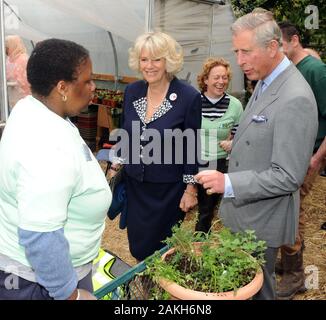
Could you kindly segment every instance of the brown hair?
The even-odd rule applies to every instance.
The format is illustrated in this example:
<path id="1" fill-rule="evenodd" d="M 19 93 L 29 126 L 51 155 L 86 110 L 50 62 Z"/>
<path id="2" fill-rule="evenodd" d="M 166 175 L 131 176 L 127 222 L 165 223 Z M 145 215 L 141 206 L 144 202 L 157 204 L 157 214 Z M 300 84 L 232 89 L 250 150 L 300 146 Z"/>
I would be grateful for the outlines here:
<path id="1" fill-rule="evenodd" d="M 222 58 L 209 58 L 204 62 L 203 66 L 202 71 L 198 76 L 197 78 L 198 88 L 199 86 L 201 92 L 205 92 L 207 89 L 207 85 L 205 84 L 205 80 L 207 80 L 212 69 L 217 66 L 222 66 L 226 68 L 227 74 L 229 81 L 231 80 L 232 76 L 230 64 L 228 61 Z"/>

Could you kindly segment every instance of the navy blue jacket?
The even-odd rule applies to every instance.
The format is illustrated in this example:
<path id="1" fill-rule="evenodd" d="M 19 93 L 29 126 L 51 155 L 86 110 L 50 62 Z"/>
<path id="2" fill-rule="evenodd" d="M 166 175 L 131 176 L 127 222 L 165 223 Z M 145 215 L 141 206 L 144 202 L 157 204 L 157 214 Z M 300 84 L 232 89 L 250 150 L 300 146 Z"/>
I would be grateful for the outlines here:
<path id="1" fill-rule="evenodd" d="M 185 177 L 192 176 L 198 172 L 198 154 L 200 157 L 200 140 L 199 130 L 201 126 L 201 97 L 199 92 L 191 86 L 175 78 L 171 81 L 165 102 L 154 114 L 151 120 L 145 124 L 146 102 L 146 97 L 148 85 L 145 81 L 141 80 L 128 85 L 125 90 L 124 99 L 123 121 L 122 128 L 128 132 L 129 140 L 129 154 L 123 153 L 122 157 L 126 157 L 125 173 L 137 180 L 156 183 L 170 183 L 180 181 L 186 181 Z M 167 133 L 166 129 L 174 130 L 179 128 L 179 135 L 177 139 L 171 138 L 171 131 Z M 154 134 L 159 138 L 152 142 Z M 186 139 L 182 139 L 182 135 L 190 138 Z M 164 135 L 168 133 L 168 138 Z M 150 129 L 155 129 L 155 132 Z"/>

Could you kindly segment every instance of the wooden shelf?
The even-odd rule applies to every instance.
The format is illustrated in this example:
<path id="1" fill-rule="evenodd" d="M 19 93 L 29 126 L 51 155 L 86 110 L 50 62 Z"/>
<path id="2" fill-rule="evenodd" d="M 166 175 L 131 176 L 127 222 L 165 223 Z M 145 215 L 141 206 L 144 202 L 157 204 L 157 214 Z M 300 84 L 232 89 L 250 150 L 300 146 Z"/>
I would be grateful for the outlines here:
<path id="1" fill-rule="evenodd" d="M 98 80 L 115 82 L 115 76 L 110 74 L 107 74 L 93 73 L 92 78 L 94 80 Z M 140 80 L 139 79 L 135 77 L 123 76 L 117 80 L 119 81 L 117 82 L 126 84 L 134 82 L 138 80 Z"/>
<path id="2" fill-rule="evenodd" d="M 97 106 L 101 107 L 99 106 L 111 109 L 118 108 L 116 107 L 111 107 L 113 106 L 103 104 L 95 103 L 92 102 L 91 104 Z"/>

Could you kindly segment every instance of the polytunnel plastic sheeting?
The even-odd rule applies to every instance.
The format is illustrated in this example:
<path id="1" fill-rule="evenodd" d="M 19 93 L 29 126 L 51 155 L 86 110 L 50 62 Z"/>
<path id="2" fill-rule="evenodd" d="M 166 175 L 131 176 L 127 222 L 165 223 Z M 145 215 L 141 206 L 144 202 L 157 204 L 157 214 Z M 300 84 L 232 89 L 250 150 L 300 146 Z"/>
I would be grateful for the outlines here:
<path id="1" fill-rule="evenodd" d="M 22 1 L 5 1 L 3 9 L 4 9 L 4 17 L 5 21 L 4 25 L 6 34 L 15 34 L 25 39 L 28 39 L 36 42 L 47 38 L 49 36 L 29 25 L 21 19 L 20 14 L 24 11 L 21 5 Z M 25 0 L 25 6 L 27 3 Z"/>
<path id="2" fill-rule="evenodd" d="M 163 1 L 165 0 L 155 0 L 154 13 L 152 28 L 158 30 L 171 34 L 183 46 L 185 57 L 185 61 L 183 69 L 179 75 L 182 79 L 187 79 L 193 86 L 197 86 L 197 76 L 200 72 L 205 59 L 211 56 L 222 57 L 230 61 L 234 76 L 229 87 L 230 92 L 243 93 L 243 75 L 235 60 L 234 55 L 231 51 L 232 44 L 230 27 L 234 20 L 233 12 L 230 5 L 209 4 L 202 2 L 175 0 Z"/>
<path id="3" fill-rule="evenodd" d="M 147 0 L 134 0 L 130 1 L 122 0 L 91 0 L 93 1 L 85 0 L 43 0 L 42 2 L 46 3 L 70 15 L 79 17 L 79 18 L 88 23 L 113 33 L 121 37 L 130 41 L 134 41 L 136 37 L 145 31 L 145 16 Z"/>
<path id="4" fill-rule="evenodd" d="M 167 1 L 155 0 L 153 22 L 153 29 L 162 31 L 172 35 L 182 46 L 184 50 L 184 66 L 179 75 L 182 79 L 188 80 L 191 84 L 195 86 L 197 85 L 196 80 L 197 75 L 200 70 L 203 61 L 209 56 L 210 46 L 210 39 L 212 20 L 212 6 L 205 4 L 191 1 L 173 0 Z"/>
<path id="5" fill-rule="evenodd" d="M 93 65 L 93 72 L 115 74 L 115 67 L 113 50 L 108 31 L 111 32 L 117 50 L 118 60 L 118 76 L 133 76 L 137 75 L 128 66 L 128 51 L 137 36 L 144 32 L 147 27 L 151 25 L 151 29 L 160 30 L 168 33 L 175 37 L 183 47 L 185 55 L 184 69 L 178 74 L 179 78 L 188 80 L 192 85 L 197 86 L 196 78 L 201 69 L 203 61 L 210 56 L 221 56 L 231 61 L 233 72 L 233 78 L 229 92 L 243 92 L 243 77 L 241 71 L 235 62 L 234 54 L 230 50 L 232 45 L 230 27 L 234 19 L 231 7 L 228 3 L 223 6 L 209 1 L 181 0 L 71 0 L 5 0 L 8 4 L 14 8 L 21 20 L 16 27 L 10 24 L 12 17 L 6 23 L 5 34 L 17 34 L 23 37 L 30 54 L 32 47 L 30 40 L 36 42 L 45 38 L 53 37 L 71 40 L 81 44 L 89 50 Z M 149 3 L 151 11 L 147 11 Z M 153 12 L 151 17 L 148 13 Z"/>
<path id="6" fill-rule="evenodd" d="M 8 28 L 6 28 L 6 33 L 9 34 L 15 34 L 25 39 L 28 39 L 34 42 L 37 42 L 45 39 L 49 37 L 50 36 L 38 31 L 26 24 L 16 19 L 16 23 L 14 26 L 10 23 Z"/>
<path id="7" fill-rule="evenodd" d="M 214 21 L 212 31 L 211 56 L 219 56 L 224 58 L 230 62 L 232 69 L 232 80 L 228 90 L 231 92 L 244 93 L 244 88 L 243 73 L 241 69 L 237 63 L 235 54 L 232 50 L 232 39 L 231 26 L 235 19 L 232 9 L 230 4 L 226 4 L 222 6 L 218 6 L 214 8 Z"/>
<path id="8" fill-rule="evenodd" d="M 32 47 L 28 40 L 37 41 L 53 37 L 71 40 L 76 42 L 82 45 L 88 49 L 93 62 L 93 69 L 95 73 L 104 73 L 115 74 L 115 66 L 112 45 L 106 27 L 113 22 L 111 20 L 119 18 L 120 22 L 116 22 L 114 26 L 109 30 L 112 34 L 117 50 L 119 66 L 119 76 L 128 75 L 135 75 L 128 67 L 128 50 L 134 40 L 130 41 L 132 30 L 136 30 L 136 24 L 138 29 L 143 28 L 142 33 L 145 28 L 145 16 L 147 0 L 135 0 L 126 2 L 127 4 L 130 2 L 129 7 L 123 4 L 119 6 L 121 12 L 118 12 L 118 5 L 121 1 L 105 0 L 98 0 L 88 1 L 80 0 L 70 1 L 69 6 L 73 1 L 76 9 L 72 13 L 72 8 L 54 0 L 5 0 L 15 11 L 21 20 L 17 28 L 6 28 L 6 34 L 17 34 L 23 37 L 29 52 L 31 52 Z M 105 28 L 100 25 L 105 24 L 104 18 L 108 22 Z M 95 23 L 98 15 L 100 23 Z M 129 18 L 130 23 L 123 20 Z M 116 32 L 124 36 L 118 36 L 115 32 Z M 124 34 L 122 29 L 126 29 Z M 27 32 L 31 30 L 34 32 Z"/>
<path id="9" fill-rule="evenodd" d="M 16 33 L 28 39 L 35 40 L 42 38 L 56 37 L 75 41 L 86 47 L 90 52 L 93 63 L 94 73 L 104 73 L 115 74 L 115 66 L 112 46 L 107 31 L 111 31 L 118 54 L 118 76 L 133 76 L 137 75 L 128 68 L 128 50 L 137 36 L 144 32 L 147 20 L 147 10 L 148 0 L 91 0 L 5 0 L 11 5 L 15 7 L 23 21 Z M 201 70 L 202 62 L 209 56 L 221 56 L 231 61 L 234 76 L 230 87 L 230 91 L 242 92 L 243 88 L 241 71 L 235 62 L 234 55 L 230 50 L 231 46 L 231 39 L 230 26 L 234 19 L 230 5 L 222 5 L 183 0 L 151 0 L 153 4 L 152 29 L 164 31 L 174 36 L 184 48 L 185 60 L 183 71 L 177 76 L 189 80 L 192 85 L 197 86 L 196 77 Z"/>
<path id="10" fill-rule="evenodd" d="M 18 16 L 23 18 L 24 23 L 22 27 L 25 27 L 35 31 L 35 37 L 38 37 L 37 33 L 45 32 L 50 29 L 50 34 L 55 33 L 59 34 L 84 32 L 90 24 L 104 30 L 108 30 L 117 35 L 130 41 L 134 41 L 137 36 L 145 31 L 145 20 L 147 0 L 134 0 L 130 1 L 122 0 L 93 0 L 91 1 L 85 0 L 5 0 L 14 9 Z"/>

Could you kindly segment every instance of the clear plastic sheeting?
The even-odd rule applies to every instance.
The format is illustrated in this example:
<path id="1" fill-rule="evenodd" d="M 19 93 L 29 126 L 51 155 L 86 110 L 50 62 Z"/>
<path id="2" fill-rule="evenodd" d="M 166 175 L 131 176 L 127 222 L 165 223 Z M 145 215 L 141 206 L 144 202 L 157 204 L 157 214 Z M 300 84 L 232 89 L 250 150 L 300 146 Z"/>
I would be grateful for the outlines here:
<path id="1" fill-rule="evenodd" d="M 201 3 L 191 2 L 193 1 L 171 0 L 167 1 L 159 0 L 155 0 L 153 24 L 153 29 L 162 31 L 172 35 L 182 46 L 184 50 L 185 60 L 184 68 L 180 74 L 180 78 L 188 80 L 192 84 L 196 86 L 196 79 L 197 75 L 200 70 L 203 61 L 209 56 L 210 48 L 210 40 L 212 21 L 212 6 Z"/>
<path id="2" fill-rule="evenodd" d="M 111 32 L 121 37 L 130 41 L 134 41 L 137 36 L 145 31 L 145 18 L 146 0 L 135 0 L 131 1 L 121 0 L 101 0 L 96 1 L 66 0 L 43 0 L 42 2 L 46 3 L 62 11 L 71 16 L 76 16 L 87 23 Z"/>
<path id="3" fill-rule="evenodd" d="M 225 5 L 219 5 L 220 1 L 172 0 L 41 0 L 0 0 L 5 12 L 5 17 L 2 22 L 5 35 L 14 34 L 21 36 L 30 54 L 35 43 L 43 39 L 55 37 L 75 41 L 88 49 L 92 60 L 94 73 L 98 73 L 115 75 L 118 79 L 124 76 L 137 76 L 128 66 L 128 50 L 132 45 L 137 36 L 148 30 L 160 30 L 170 34 L 177 39 L 183 47 L 185 55 L 185 66 L 178 76 L 197 87 L 196 75 L 200 72 L 203 61 L 210 56 L 218 56 L 223 57 L 230 61 L 233 69 L 233 78 L 229 91 L 233 93 L 243 93 L 243 78 L 242 73 L 236 64 L 234 55 L 231 51 L 232 45 L 230 27 L 235 18 L 227 0 Z M 2 87 L 6 88 L 4 74 L 3 73 L 0 80 Z M 1 99 L 1 110 L 5 108 Z M 0 121 L 5 116 L 2 111 Z"/>
<path id="4" fill-rule="evenodd" d="M 71 40 L 81 44 L 89 50 L 93 63 L 93 68 L 95 73 L 100 73 L 115 74 L 116 68 L 113 54 L 113 50 L 108 31 L 111 32 L 113 37 L 119 59 L 119 76 L 128 75 L 133 75 L 128 66 L 128 49 L 137 36 L 145 31 L 145 17 L 147 4 L 147 0 L 120 1 L 112 0 L 95 0 L 91 1 L 79 0 L 62 1 L 60 0 L 6 0 L 6 2 L 15 12 L 17 16 L 17 23 L 11 23 L 15 16 L 9 13 L 6 18 L 6 25 L 11 27 L 5 29 L 6 34 L 16 34 L 22 36 L 27 47 L 31 52 L 32 46 L 29 40 L 36 42 L 44 39 L 53 37 Z M 5 4 L 6 12 L 11 12 Z"/>
<path id="5" fill-rule="evenodd" d="M 113 57 L 113 50 L 108 31 L 112 34 L 118 57 L 118 76 L 135 75 L 128 67 L 128 50 L 137 36 L 144 32 L 147 25 L 147 20 L 151 21 L 151 29 L 164 31 L 174 36 L 184 48 L 185 56 L 185 66 L 179 76 L 197 87 L 196 76 L 200 70 L 203 61 L 209 56 L 222 56 L 231 61 L 234 77 L 230 87 L 232 91 L 242 92 L 243 87 L 241 73 L 235 62 L 233 53 L 231 51 L 231 37 L 230 26 L 235 19 L 229 4 L 221 5 L 213 1 L 163 0 L 91 0 L 5 0 L 14 9 L 18 17 L 18 28 L 13 27 L 5 29 L 7 34 L 18 34 L 24 38 L 35 42 L 45 38 L 54 37 L 73 40 L 85 46 L 90 52 L 95 73 L 104 73 L 115 74 L 116 69 Z M 152 3 L 152 18 L 147 16 L 149 3 Z"/>
<path id="6" fill-rule="evenodd" d="M 232 9 L 230 4 L 226 4 L 222 6 L 215 6 L 214 8 L 212 33 L 211 52 L 211 56 L 216 56 L 223 57 L 231 63 L 232 71 L 232 80 L 229 87 L 229 92 L 240 95 L 244 93 L 244 82 L 243 73 L 236 61 L 236 57 L 232 49 L 232 41 L 231 26 L 235 19 Z"/>
<path id="7" fill-rule="evenodd" d="M 48 35 L 39 30 L 35 29 L 20 17 L 20 13 L 30 11 L 28 0 L 24 2 L 20 1 L 3 1 L 4 3 L 3 10 L 4 8 L 4 17 L 5 21 L 4 26 L 7 34 L 15 34 L 25 39 L 28 39 L 36 42 L 48 38 Z"/>
<path id="8" fill-rule="evenodd" d="M 155 0 L 154 15 L 152 26 L 153 30 L 160 30 L 168 33 L 174 36 L 183 47 L 185 55 L 185 62 L 184 67 L 180 75 L 181 79 L 185 79 L 193 85 L 197 87 L 197 76 L 201 69 L 203 61 L 209 56 L 222 57 L 230 61 L 234 75 L 229 90 L 240 94 L 243 90 L 243 78 L 242 73 L 235 60 L 234 55 L 231 51 L 231 34 L 230 27 L 234 19 L 230 5 L 208 4 L 203 2 L 199 2 L 178 0 Z"/>
<path id="9" fill-rule="evenodd" d="M 90 33 L 93 29 L 88 27 L 91 25 L 103 30 L 108 30 L 115 34 L 127 40 L 132 41 L 141 33 L 145 31 L 145 13 L 147 4 L 147 0 L 135 0 L 131 1 L 121 0 L 94 0 L 90 1 L 80 0 L 6 0 L 5 2 L 16 12 L 18 17 L 24 22 L 20 24 L 18 31 L 15 27 L 7 31 L 13 32 L 17 31 L 23 36 L 23 33 L 29 29 L 29 36 L 39 40 L 48 34 L 52 35 L 54 33 L 59 34 L 80 33 L 85 32 Z"/>

